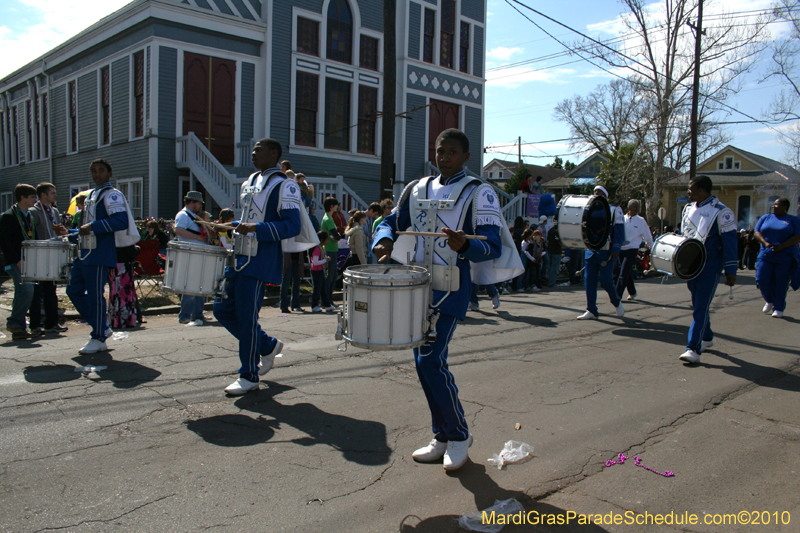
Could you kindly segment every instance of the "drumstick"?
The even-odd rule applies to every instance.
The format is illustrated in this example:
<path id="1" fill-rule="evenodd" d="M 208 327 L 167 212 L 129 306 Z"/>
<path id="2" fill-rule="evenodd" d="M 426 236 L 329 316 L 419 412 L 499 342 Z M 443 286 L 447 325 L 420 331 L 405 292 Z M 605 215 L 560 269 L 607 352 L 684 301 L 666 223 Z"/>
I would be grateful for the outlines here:
<path id="1" fill-rule="evenodd" d="M 207 222 L 202 220 L 195 220 L 196 223 L 204 225 L 216 230 L 228 231 L 234 229 L 234 227 L 226 224 L 219 224 L 211 222 Z"/>
<path id="2" fill-rule="evenodd" d="M 419 236 L 426 237 L 448 237 L 448 235 L 443 233 L 429 232 L 400 231 L 396 234 L 401 235 Z M 486 240 L 489 238 L 482 235 L 462 235 L 465 239 Z"/>

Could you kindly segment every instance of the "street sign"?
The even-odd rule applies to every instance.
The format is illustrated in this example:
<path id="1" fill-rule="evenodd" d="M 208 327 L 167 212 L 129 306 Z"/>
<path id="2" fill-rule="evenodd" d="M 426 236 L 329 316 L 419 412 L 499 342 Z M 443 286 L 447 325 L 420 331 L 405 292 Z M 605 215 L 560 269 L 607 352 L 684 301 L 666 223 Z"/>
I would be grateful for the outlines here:
<path id="1" fill-rule="evenodd" d="M 658 210 L 658 216 L 660 220 L 664 220 L 666 217 L 666 210 L 664 207 L 660 207 Z"/>

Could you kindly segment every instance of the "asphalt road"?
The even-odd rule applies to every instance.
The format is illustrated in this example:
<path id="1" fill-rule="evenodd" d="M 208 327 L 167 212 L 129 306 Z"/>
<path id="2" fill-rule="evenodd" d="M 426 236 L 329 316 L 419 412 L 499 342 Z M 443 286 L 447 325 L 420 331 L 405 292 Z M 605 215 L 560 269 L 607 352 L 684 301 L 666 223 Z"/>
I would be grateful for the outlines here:
<path id="1" fill-rule="evenodd" d="M 125 339 L 109 342 L 109 355 L 79 356 L 76 351 L 88 338 L 88 326 L 71 323 L 67 335 L 24 343 L 0 343 L 0 532 L 66 531 L 77 532 L 142 531 L 459 532 L 457 518 L 511 497 L 523 503 L 527 521 L 543 520 L 545 525 L 509 525 L 502 531 L 800 531 L 800 295 L 791 292 L 785 319 L 764 316 L 752 272 L 744 272 L 732 301 L 721 284 L 711 309 L 716 345 L 702 356 L 699 366 L 680 363 L 691 314 L 686 285 L 674 280 L 640 282 L 638 301 L 625 304 L 627 315 L 619 320 L 601 291 L 599 322 L 574 321 L 586 306 L 583 291 L 573 288 L 504 297 L 497 312 L 486 298 L 456 331 L 450 352 L 450 362 L 475 440 L 468 464 L 458 472 L 447 474 L 440 465 L 415 464 L 409 453 L 430 441 L 429 413 L 408 351 L 373 352 L 351 348 L 337 352 L 334 315 L 283 315 L 275 308 L 261 310 L 261 325 L 287 345 L 261 389 L 238 399 L 225 397 L 222 389 L 235 379 L 238 360 L 233 338 L 214 321 L 198 329 L 177 324 L 176 316 L 148 317 L 148 323 Z M 532 458 L 499 470 L 486 463 L 511 438 L 534 446 Z M 90 363 L 108 369 L 82 376 L 74 367 Z M 672 525 L 653 525 L 654 516 L 670 514 Z M 643 466 L 676 474 L 668 478 L 635 465 L 635 455 Z M 604 466 L 621 452 L 631 459 L 622 464 Z M 698 524 L 675 525 L 694 516 Z M 570 518 L 570 525 L 546 525 Z M 769 525 L 741 525 L 745 520 Z"/>

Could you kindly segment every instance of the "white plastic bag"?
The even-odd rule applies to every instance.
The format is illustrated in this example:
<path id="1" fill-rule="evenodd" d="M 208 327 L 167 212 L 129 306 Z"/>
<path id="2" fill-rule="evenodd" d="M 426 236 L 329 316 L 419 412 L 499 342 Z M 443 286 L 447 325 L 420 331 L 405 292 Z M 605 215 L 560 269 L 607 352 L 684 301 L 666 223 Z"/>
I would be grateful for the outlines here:
<path id="1" fill-rule="evenodd" d="M 506 500 L 500 501 L 496 500 L 494 505 L 482 511 L 477 511 L 460 517 L 458 520 L 460 527 L 467 530 L 488 533 L 497 533 L 503 528 L 505 524 L 513 523 L 511 515 L 525 513 L 524 507 L 515 499 L 511 498 Z M 500 515 L 505 515 L 505 519 L 499 519 Z M 488 519 L 484 522 L 484 516 Z"/>
<path id="2" fill-rule="evenodd" d="M 489 463 L 495 466 L 499 469 L 502 469 L 503 465 L 516 462 L 526 457 L 533 452 L 533 446 L 519 441 L 510 440 L 506 442 L 501 452 L 488 459 Z"/>

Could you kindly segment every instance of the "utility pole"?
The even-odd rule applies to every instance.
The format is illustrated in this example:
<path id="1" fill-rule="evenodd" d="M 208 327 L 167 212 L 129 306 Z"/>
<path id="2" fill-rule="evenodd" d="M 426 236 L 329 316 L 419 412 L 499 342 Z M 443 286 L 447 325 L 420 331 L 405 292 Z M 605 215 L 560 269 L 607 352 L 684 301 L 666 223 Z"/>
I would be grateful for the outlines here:
<path id="1" fill-rule="evenodd" d="M 518 137 L 518 169 L 521 169 L 522 167 L 521 147 L 521 137 Z"/>
<path id="2" fill-rule="evenodd" d="M 384 52 L 383 56 L 384 64 L 382 125 L 381 160 L 380 193 L 380 199 L 392 198 L 395 169 L 395 149 L 396 95 L 396 65 L 397 61 L 396 52 L 396 0 L 384 0 L 383 5 Z"/>
<path id="3" fill-rule="evenodd" d="M 703 5 L 703 0 L 699 0 L 698 9 L 698 17 L 696 26 L 689 24 L 695 31 L 696 36 L 695 51 L 695 64 L 693 84 L 693 89 L 691 119 L 691 140 L 690 161 L 689 180 L 695 179 L 696 171 L 698 124 L 698 106 L 700 77 L 701 57 L 701 37 L 703 33 L 702 27 Z"/>

